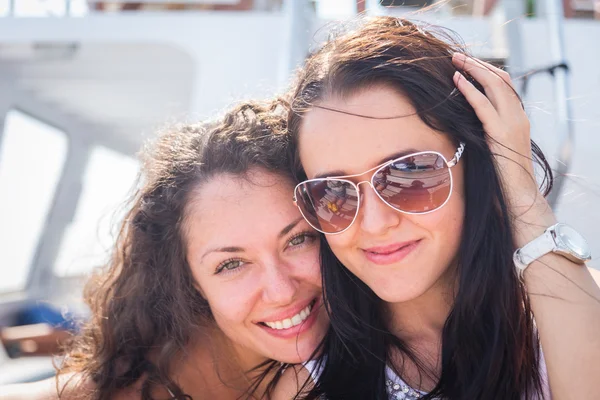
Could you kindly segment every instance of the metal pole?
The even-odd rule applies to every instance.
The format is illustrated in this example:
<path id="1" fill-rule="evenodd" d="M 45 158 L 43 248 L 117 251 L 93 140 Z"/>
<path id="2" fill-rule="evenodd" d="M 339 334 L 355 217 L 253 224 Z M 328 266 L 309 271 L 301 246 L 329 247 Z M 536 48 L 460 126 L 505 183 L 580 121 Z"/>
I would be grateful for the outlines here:
<path id="1" fill-rule="evenodd" d="M 279 71 L 279 83 L 281 87 L 285 87 L 289 84 L 290 74 L 301 65 L 308 54 L 312 32 L 312 27 L 315 15 L 310 9 L 308 1 L 286 0 L 283 4 L 284 24 L 283 55 L 280 60 Z"/>
<path id="2" fill-rule="evenodd" d="M 552 207 L 556 206 L 560 192 L 564 184 L 565 176 L 569 169 L 572 159 L 572 155 L 574 144 L 574 135 L 571 117 L 572 114 L 569 102 L 570 91 L 568 75 L 569 70 L 565 68 L 559 68 L 554 71 L 554 90 L 556 105 L 556 123 L 559 136 L 559 146 L 557 154 L 557 163 L 554 169 L 555 175 L 554 187 L 548 197 L 548 201 Z M 549 35 L 551 55 L 551 61 L 553 64 L 566 63 L 563 26 L 564 18 L 564 12 L 561 0 L 545 0 L 545 8 L 549 31 Z"/>
<path id="3" fill-rule="evenodd" d="M 365 0 L 365 10 L 369 15 L 373 16 L 377 16 L 386 15 L 386 10 L 384 7 L 380 6 L 379 0 Z"/>
<path id="4" fill-rule="evenodd" d="M 506 30 L 507 43 L 509 51 L 507 65 L 509 72 L 522 71 L 524 70 L 523 38 L 521 26 L 521 19 L 524 18 L 526 10 L 525 7 L 525 2 L 522 0 L 503 0 L 503 4 L 506 18 L 507 19 Z"/>

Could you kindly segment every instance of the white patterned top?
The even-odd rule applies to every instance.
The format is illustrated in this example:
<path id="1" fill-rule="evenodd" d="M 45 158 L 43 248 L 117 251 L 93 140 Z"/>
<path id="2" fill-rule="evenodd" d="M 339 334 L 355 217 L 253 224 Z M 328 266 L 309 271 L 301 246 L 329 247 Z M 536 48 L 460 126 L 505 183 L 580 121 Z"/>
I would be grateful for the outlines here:
<path id="1" fill-rule="evenodd" d="M 386 390 L 388 394 L 388 398 L 391 400 L 416 400 L 420 398 L 427 393 L 412 388 L 408 385 L 398 376 L 394 372 L 390 367 L 386 366 Z"/>
<path id="2" fill-rule="evenodd" d="M 391 368 L 386 367 L 386 392 L 387 390 L 389 400 L 416 400 L 421 398 L 426 393 L 421 391 L 415 390 L 409 386 L 398 376 L 394 372 Z M 323 365 L 317 365 L 319 364 L 318 360 L 309 360 L 302 365 L 309 371 L 311 378 L 316 382 L 321 374 Z"/>
<path id="3" fill-rule="evenodd" d="M 422 398 L 426 393 L 412 388 L 403 381 L 390 367 L 386 367 L 386 392 L 387 390 L 389 400 L 416 400 Z M 552 400 L 548 383 L 547 372 L 544 356 L 542 351 L 540 351 L 540 367 L 543 389 L 543 396 L 536 400 Z M 303 364 L 310 374 L 312 379 L 316 382 L 321 374 L 323 365 L 317 365 L 319 364 L 317 360 L 309 360 Z"/>

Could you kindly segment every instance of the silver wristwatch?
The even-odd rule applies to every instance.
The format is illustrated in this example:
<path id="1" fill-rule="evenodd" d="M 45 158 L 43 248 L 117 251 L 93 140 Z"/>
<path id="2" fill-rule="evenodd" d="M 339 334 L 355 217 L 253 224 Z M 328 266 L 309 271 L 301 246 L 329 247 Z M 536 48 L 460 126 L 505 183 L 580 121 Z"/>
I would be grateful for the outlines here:
<path id="1" fill-rule="evenodd" d="M 591 251 L 587 242 L 584 237 L 571 227 L 563 223 L 558 223 L 546 229 L 544 233 L 540 236 L 514 252 L 513 259 L 518 271 L 522 274 L 529 264 L 546 254 L 552 252 L 559 254 L 576 263 L 582 264 L 591 259 Z"/>

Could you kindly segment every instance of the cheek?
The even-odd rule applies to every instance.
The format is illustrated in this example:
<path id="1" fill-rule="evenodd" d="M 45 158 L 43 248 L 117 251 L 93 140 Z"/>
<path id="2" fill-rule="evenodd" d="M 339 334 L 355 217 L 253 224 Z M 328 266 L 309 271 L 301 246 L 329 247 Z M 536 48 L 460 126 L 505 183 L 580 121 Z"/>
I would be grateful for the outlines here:
<path id="1" fill-rule="evenodd" d="M 355 250 L 358 248 L 359 227 L 357 224 L 348 230 L 338 235 L 331 235 L 326 237 L 328 244 L 332 251 L 342 264 L 344 264 L 350 271 L 354 272 L 353 267 L 356 263 L 356 259 L 353 258 L 358 255 Z"/>
<path id="2" fill-rule="evenodd" d="M 441 208 L 431 213 L 413 217 L 408 217 L 416 224 L 422 226 L 431 232 L 460 233 L 464 216 L 464 210 L 465 206 L 463 193 L 462 180 L 454 181 L 454 185 L 452 193 L 446 204 Z"/>
<path id="3" fill-rule="evenodd" d="M 299 259 L 300 273 L 297 275 L 302 276 L 303 280 L 312 286 L 316 286 L 321 288 L 322 284 L 321 278 L 320 263 L 320 253 L 318 245 L 315 249 L 309 252 L 300 260 Z"/>
<path id="4" fill-rule="evenodd" d="M 460 243 L 465 212 L 465 206 L 462 179 L 460 175 L 454 182 L 453 191 L 448 201 L 440 210 L 414 219 L 415 224 L 419 225 L 429 232 L 440 244 L 444 253 L 455 254 L 458 250 Z"/>
<path id="5" fill-rule="evenodd" d="M 462 201 L 454 201 L 450 200 L 443 208 L 433 213 L 415 217 L 411 217 L 411 222 L 423 230 L 428 232 L 433 239 L 444 242 L 444 247 L 453 247 L 460 240 L 464 215 L 464 209 Z"/>
<path id="6" fill-rule="evenodd" d="M 319 238 L 314 239 L 318 242 L 310 244 L 310 247 L 302 249 L 297 249 L 281 259 L 282 265 L 285 265 L 290 274 L 290 278 L 295 280 L 305 288 L 309 286 L 321 288 L 322 284 L 321 282 L 320 253 Z"/>
<path id="7" fill-rule="evenodd" d="M 229 336 L 245 325 L 250 321 L 252 310 L 256 301 L 256 296 L 252 288 L 257 286 L 248 280 L 229 281 L 213 282 L 209 288 L 204 288 L 203 292 L 205 298 L 209 304 L 211 312 L 218 326 Z"/>
<path id="8" fill-rule="evenodd" d="M 335 235 L 326 236 L 326 239 L 329 245 L 332 249 L 338 248 L 342 249 L 348 247 L 352 244 L 353 240 L 353 236 L 354 227 L 352 227 L 345 232 Z"/>
<path id="9" fill-rule="evenodd" d="M 454 180 L 453 185 L 453 190 L 450 198 L 446 206 L 448 206 L 448 212 L 446 216 L 449 226 L 453 228 L 456 235 L 458 236 L 462 233 L 462 229 L 465 213 L 464 181 L 463 170 L 461 165 L 453 176 Z"/>

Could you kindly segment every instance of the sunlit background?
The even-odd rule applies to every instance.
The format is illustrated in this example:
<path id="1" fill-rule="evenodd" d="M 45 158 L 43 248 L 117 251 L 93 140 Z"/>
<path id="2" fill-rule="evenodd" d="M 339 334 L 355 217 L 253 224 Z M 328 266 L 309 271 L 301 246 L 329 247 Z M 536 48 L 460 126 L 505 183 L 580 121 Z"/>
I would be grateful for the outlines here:
<path id="1" fill-rule="evenodd" d="M 449 27 L 464 37 L 474 55 L 506 67 L 512 73 L 532 121 L 532 134 L 548 155 L 559 176 L 565 178 L 553 202 L 559 217 L 588 236 L 595 254 L 600 254 L 600 169 L 597 164 L 600 143 L 600 0 L 453 0 L 438 2 L 431 0 L 383 1 L 385 8 L 376 0 L 185 0 L 173 1 L 0 0 L 0 333 L 0 383 L 25 381 L 51 375 L 49 351 L 43 349 L 56 338 L 38 323 L 65 328 L 65 314 L 85 316 L 80 290 L 87 274 L 105 262 L 139 167 L 135 155 L 145 139 L 169 123 L 208 118 L 238 99 L 267 96 L 285 89 L 294 70 L 327 33 L 326 24 L 332 20 L 352 18 L 359 13 L 406 16 Z M 37 326 L 24 334 L 13 326 Z M 519 77 L 535 70 L 526 84 Z M 421 13 L 422 7 L 435 3 L 433 10 Z M 590 266 L 600 267 L 596 260 Z"/>

